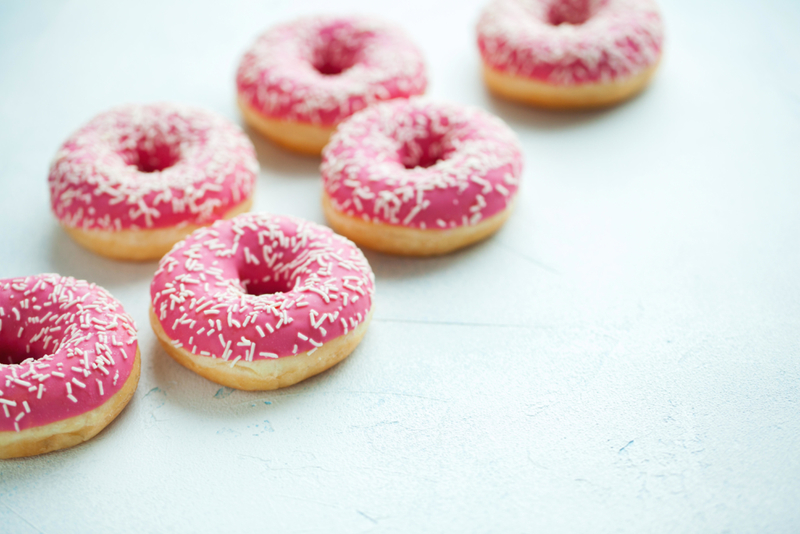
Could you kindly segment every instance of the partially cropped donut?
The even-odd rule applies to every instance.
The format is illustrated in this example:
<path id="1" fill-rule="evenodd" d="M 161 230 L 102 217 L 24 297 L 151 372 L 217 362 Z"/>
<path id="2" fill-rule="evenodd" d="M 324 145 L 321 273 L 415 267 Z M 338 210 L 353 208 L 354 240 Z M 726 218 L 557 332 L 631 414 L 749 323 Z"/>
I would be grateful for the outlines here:
<path id="1" fill-rule="evenodd" d="M 318 155 L 338 123 L 355 112 L 375 102 L 423 94 L 428 83 L 421 53 L 400 29 L 380 21 L 362 17 L 327 17 L 305 18 L 273 27 L 261 36 L 242 58 L 237 74 L 238 102 L 245 120 L 252 128 L 284 147 L 303 153 Z"/>
<path id="2" fill-rule="evenodd" d="M 159 104 L 122 106 L 98 115 L 64 142 L 51 165 L 49 176 L 52 208 L 64 230 L 81 245 L 99 254 L 118 259 L 139 260 L 158 259 L 178 241 L 198 227 L 247 211 L 251 207 L 258 165 L 252 144 L 238 127 L 214 113 L 186 106 L 163 103 Z"/>
<path id="3" fill-rule="evenodd" d="M 478 44 L 483 63 L 484 78 L 490 90 L 499 96 L 524 103 L 553 108 L 587 108 L 611 105 L 635 95 L 647 85 L 658 65 L 663 47 L 663 22 L 654 0 L 494 0 L 484 9 L 478 24 Z"/>
<path id="4" fill-rule="evenodd" d="M 115 299 L 104 290 L 90 283 L 52 274 L 0 280 L 0 411 L 0 459 L 36 455 L 72 446 L 90 439 L 110 423 L 128 403 L 136 389 L 140 372 L 140 359 L 134 322 Z"/>
<path id="5" fill-rule="evenodd" d="M 179 363 L 214 382 L 242 390 L 268 390 L 288 386 L 321 372 L 347 357 L 363 338 L 371 318 L 373 306 L 374 277 L 367 261 L 355 245 L 325 227 L 296 218 L 252 212 L 196 231 L 174 247 L 161 261 L 151 285 L 151 324 L 164 349 Z"/>
<path id="6" fill-rule="evenodd" d="M 479 109 L 415 98 L 378 104 L 358 113 L 341 124 L 324 151 L 321 172 L 323 180 L 323 209 L 331 227 L 360 245 L 384 252 L 406 255 L 430 255 L 446 253 L 486 238 L 500 228 L 511 212 L 521 176 L 523 159 L 519 143 L 514 133 L 499 119 Z"/>

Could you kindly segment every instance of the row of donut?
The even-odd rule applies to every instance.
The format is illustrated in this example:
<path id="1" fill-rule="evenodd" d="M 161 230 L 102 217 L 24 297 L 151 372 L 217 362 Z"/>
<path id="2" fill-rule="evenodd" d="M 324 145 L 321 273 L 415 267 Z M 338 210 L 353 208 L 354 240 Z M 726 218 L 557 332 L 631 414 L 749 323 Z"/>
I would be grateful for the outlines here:
<path id="1" fill-rule="evenodd" d="M 502 121 L 478 109 L 414 98 L 376 103 L 342 121 L 324 151 L 321 168 L 324 190 L 322 205 L 331 227 L 361 245 L 389 253 L 421 255 L 446 253 L 483 238 L 497 230 L 510 214 L 522 172 L 522 151 L 514 133 Z M 52 208 L 64 230 L 78 242 L 97 253 L 119 259 L 139 260 L 158 259 L 191 231 L 220 219 L 230 218 L 251 209 L 258 167 L 252 144 L 239 128 L 211 112 L 172 104 L 128 105 L 99 115 L 69 138 L 56 154 L 49 175 Z"/>
<path id="2" fill-rule="evenodd" d="M 292 217 L 250 212 L 196 230 L 162 258 L 151 284 L 150 320 L 153 330 L 167 352 L 182 365 L 219 384 L 243 390 L 268 390 L 288 386 L 321 372 L 349 356 L 365 335 L 373 311 L 374 275 L 359 247 L 326 227 Z M 133 396 L 141 367 L 136 325 L 120 304 L 105 290 L 93 284 L 53 273 L 0 280 L 0 407 L 0 458 L 28 456 L 68 447 L 90 439 L 116 417 Z"/>
<path id="3" fill-rule="evenodd" d="M 311 17 L 276 26 L 264 33 L 242 57 L 236 76 L 238 102 L 245 121 L 258 132 L 290 149 L 315 154 L 322 152 L 323 209 L 331 227 L 363 246 L 391 253 L 419 255 L 445 253 L 488 236 L 502 225 L 510 211 L 521 173 L 522 155 L 514 135 L 500 120 L 480 110 L 416 99 L 428 86 L 422 54 L 401 30 L 380 21 L 357 17 Z M 258 166 L 249 140 L 233 125 L 213 114 L 180 106 L 159 104 L 118 108 L 98 116 L 67 140 L 56 155 L 49 177 L 53 210 L 63 227 L 76 241 L 101 254 L 121 259 L 156 259 L 195 228 L 250 209 Z M 500 95 L 541 105 L 564 106 L 605 105 L 629 96 L 642 88 L 658 65 L 663 39 L 660 15 L 652 0 L 574 0 L 544 1 L 496 0 L 485 9 L 478 26 L 478 38 L 487 86 Z"/>
<path id="4" fill-rule="evenodd" d="M 287 148 L 318 155 L 340 122 L 373 102 L 424 94 L 427 83 L 422 53 L 399 29 L 372 19 L 316 17 L 276 26 L 261 36 L 242 59 L 237 74 L 238 102 L 246 121 L 255 129 Z M 647 83 L 659 63 L 663 42 L 663 25 L 658 9 L 653 0 L 495 0 L 488 5 L 480 17 L 477 32 L 485 82 L 495 94 L 520 102 L 554 108 L 584 108 L 614 104 L 639 92 Z"/>
<path id="5" fill-rule="evenodd" d="M 53 209 L 65 230 L 80 243 L 101 254 L 130 260 L 162 257 L 151 287 L 151 324 L 168 353 L 183 365 L 221 384 L 242 389 L 269 389 L 290 385 L 330 367 L 348 355 L 362 339 L 372 314 L 374 277 L 361 251 L 350 241 L 321 226 L 298 219 L 265 214 L 241 214 L 250 208 L 258 168 L 252 145 L 237 127 L 212 113 L 177 105 L 125 106 L 100 115 L 69 138 L 57 153 L 49 176 Z M 273 28 L 244 56 L 237 77 L 240 106 L 248 124 L 289 148 L 313 152 L 323 145 L 323 208 L 332 228 L 366 246 L 402 254 L 441 254 L 492 234 L 509 214 L 521 172 L 521 150 L 511 130 L 484 111 L 415 99 L 427 85 L 419 53 L 396 28 L 366 19 L 312 18 Z M 134 322 L 107 292 L 87 282 L 51 274 L 0 280 L 0 401 L 5 417 L 0 417 L 0 457 L 27 456 L 67 447 L 87 440 L 105 427 L 129 401 L 138 382 L 140 359 Z M 556 2 L 542 12 L 542 2 L 523 5 L 518 0 L 500 0 L 490 5 L 478 28 L 487 85 L 498 94 L 547 105 L 592 105 L 612 102 L 602 92 L 627 95 L 641 87 L 656 65 L 660 49 L 660 20 L 648 1 Z M 543 21 L 567 36 L 547 43 L 548 55 L 527 55 L 511 47 L 540 43 L 525 33 Z M 601 27 L 605 39 L 626 59 L 584 44 Z M 531 92 L 552 96 L 553 83 L 543 90 L 541 79 L 550 77 L 560 86 L 558 100 L 536 100 Z M 558 47 L 571 62 L 555 66 L 542 61 Z M 659 22 L 649 28 L 628 24 L 639 19 Z M 620 26 L 631 29 L 632 36 L 620 37 Z M 619 10 L 634 4 L 648 9 Z"/>

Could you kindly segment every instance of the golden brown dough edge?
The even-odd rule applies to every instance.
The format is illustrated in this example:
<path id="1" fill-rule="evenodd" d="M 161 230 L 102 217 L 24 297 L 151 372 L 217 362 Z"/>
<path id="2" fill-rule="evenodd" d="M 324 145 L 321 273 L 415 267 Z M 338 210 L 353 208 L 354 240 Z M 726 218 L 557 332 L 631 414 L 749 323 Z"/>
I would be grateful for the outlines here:
<path id="1" fill-rule="evenodd" d="M 474 225 L 447 229 L 420 229 L 369 222 L 343 213 L 335 209 L 327 193 L 323 192 L 322 205 L 325 216 L 331 227 L 337 232 L 361 246 L 389 254 L 412 256 L 428 256 L 445 254 L 484 239 L 496 232 L 505 222 L 512 212 L 514 205 L 514 200 L 502 211 Z"/>
<path id="2" fill-rule="evenodd" d="M 319 156 L 335 130 L 337 126 L 321 126 L 293 121 L 281 120 L 268 118 L 261 114 L 239 97 L 237 102 L 246 123 L 256 131 L 284 148 L 307 155 Z"/>
<path id="3" fill-rule="evenodd" d="M 0 459 L 12 458 L 37 455 L 74 446 L 91 439 L 115 419 L 132 398 L 139 381 L 141 365 L 140 351 L 137 345 L 135 360 L 130 374 L 120 390 L 101 406 L 77 416 L 33 428 L 26 429 L 19 432 L 11 431 L 0 432 Z"/>
<path id="4" fill-rule="evenodd" d="M 202 225 L 189 225 L 167 228 L 112 231 L 92 229 L 89 230 L 71 227 L 62 224 L 62 228 L 78 243 L 85 248 L 104 257 L 121 260 L 144 261 L 159 259 L 171 249 L 173 245 L 200 227 Z M 252 195 L 223 215 L 223 219 L 229 219 L 247 211 L 251 208 L 253 201 Z"/>
<path id="5" fill-rule="evenodd" d="M 183 366 L 216 383 L 236 389 L 255 391 L 272 390 L 292 385 L 328 369 L 348 356 L 363 339 L 372 316 L 373 306 L 362 323 L 349 333 L 327 342 L 312 353 L 306 352 L 275 359 L 263 359 L 250 362 L 240 360 L 232 366 L 232 362 L 205 356 L 197 356 L 182 348 L 176 348 L 161 325 L 151 306 L 150 315 L 151 325 L 163 348 L 170 356 Z"/>
<path id="6" fill-rule="evenodd" d="M 658 62 L 644 70 L 625 79 L 604 83 L 569 86 L 549 84 L 534 80 L 519 77 L 499 71 L 484 63 L 483 74 L 485 82 L 491 92 L 498 96 L 514 101 L 546 108 L 559 109 L 584 109 L 610 106 L 630 98 L 644 89 L 657 69 Z"/>

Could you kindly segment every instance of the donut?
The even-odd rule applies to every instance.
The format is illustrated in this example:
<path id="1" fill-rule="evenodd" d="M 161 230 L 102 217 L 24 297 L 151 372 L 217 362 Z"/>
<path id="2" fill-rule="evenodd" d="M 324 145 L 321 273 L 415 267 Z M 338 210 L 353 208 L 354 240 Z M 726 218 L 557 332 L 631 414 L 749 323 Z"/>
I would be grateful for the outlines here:
<path id="1" fill-rule="evenodd" d="M 318 156 L 338 123 L 355 112 L 375 102 L 424 94 L 427 82 L 422 54 L 402 31 L 391 25 L 369 18 L 320 16 L 300 19 L 274 27 L 263 34 L 243 56 L 237 74 L 238 103 L 247 124 L 266 137 L 290 150 Z"/>
<path id="2" fill-rule="evenodd" d="M 140 358 L 134 321 L 110 294 L 94 284 L 55 274 L 54 273 L 0 280 L 0 430 L 0 459 L 36 455 L 76 445 L 92 438 L 110 423 L 129 402 L 137 386 L 140 373 Z"/>
<path id="3" fill-rule="evenodd" d="M 296 218 L 252 212 L 195 231 L 162 258 L 151 285 L 151 324 L 165 351 L 179 363 L 216 383 L 241 390 L 269 390 L 291 385 L 323 371 L 339 362 L 353 351 L 365 334 L 372 315 L 374 287 L 374 277 L 367 261 L 359 249 L 346 239 L 319 225 Z"/>
<path id="4" fill-rule="evenodd" d="M 612 105 L 635 95 L 647 85 L 658 65 L 663 47 L 663 23 L 654 0 L 493 0 L 483 12 L 477 27 L 478 45 L 482 59 L 484 79 L 490 91 L 497 95 L 514 101 L 552 108 L 588 108 Z"/>
<path id="5" fill-rule="evenodd" d="M 49 172 L 49 183 L 52 209 L 64 230 L 77 242 L 93 252 L 112 258 L 130 260 L 150 260 L 160 258 L 177 242 L 197 228 L 248 210 L 251 205 L 258 165 L 252 144 L 239 128 L 218 115 L 199 109 L 173 104 L 159 103 L 147 105 L 125 105 L 98 115 L 64 142 L 55 156 Z"/>
<path id="6" fill-rule="evenodd" d="M 522 152 L 515 134 L 499 119 L 479 109 L 415 98 L 372 105 L 342 123 L 323 152 L 321 171 L 324 189 L 322 203 L 325 216 L 333 229 L 362 246 L 387 253 L 420 256 L 447 253 L 487 237 L 499 229 L 511 213 L 522 170 Z"/>

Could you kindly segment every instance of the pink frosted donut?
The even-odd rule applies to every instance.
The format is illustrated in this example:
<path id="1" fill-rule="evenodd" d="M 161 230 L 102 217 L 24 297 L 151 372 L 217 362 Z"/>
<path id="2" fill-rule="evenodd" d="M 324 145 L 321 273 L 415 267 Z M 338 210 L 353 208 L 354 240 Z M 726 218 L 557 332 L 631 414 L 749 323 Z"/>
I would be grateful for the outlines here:
<path id="1" fill-rule="evenodd" d="M 358 345 L 366 331 L 373 308 L 374 276 L 361 251 L 346 239 L 319 225 L 296 218 L 253 212 L 197 230 L 163 257 L 151 285 L 151 323 L 165 350 L 182 365 L 215 382 L 238 389 L 263 390 L 287 386 L 323 371 L 342 360 Z"/>
<path id="2" fill-rule="evenodd" d="M 52 208 L 61 225 L 76 241 L 97 253 L 115 258 L 140 260 L 160 258 L 174 244 L 196 228 L 247 210 L 251 205 L 258 165 L 252 144 L 239 128 L 214 113 L 185 106 L 161 103 L 148 105 L 126 105 L 100 114 L 66 140 L 52 162 L 49 177 Z"/>
<path id="3" fill-rule="evenodd" d="M 423 94 L 427 84 L 422 54 L 403 32 L 393 26 L 373 19 L 358 17 L 311 17 L 273 27 L 263 34 L 241 60 L 237 74 L 238 101 L 245 119 L 253 128 L 285 147 L 305 153 L 319 154 L 337 124 L 357 111 L 375 102 Z"/>
<path id="4" fill-rule="evenodd" d="M 87 282 L 52 274 L 0 280 L 0 434 L 0 458 L 36 455 L 75 445 L 93 437 L 117 416 L 131 398 L 137 386 L 140 370 L 140 360 L 135 326 L 118 301 L 103 289 Z"/>
<path id="5" fill-rule="evenodd" d="M 654 0 L 493 0 L 485 9 L 478 24 L 478 43 L 484 66 L 484 76 L 489 88 L 498 95 L 519 101 L 550 107 L 573 108 L 609 105 L 629 97 L 643 89 L 656 69 L 661 56 L 663 41 L 663 23 Z"/>
<path id="6" fill-rule="evenodd" d="M 324 189 L 323 208 L 328 221 L 335 230 L 363 246 L 390 253 L 420 255 L 445 253 L 484 238 L 498 230 L 510 213 L 522 170 L 522 152 L 515 134 L 499 119 L 479 109 L 415 99 L 378 104 L 358 113 L 341 124 L 324 151 L 321 169 Z"/>

